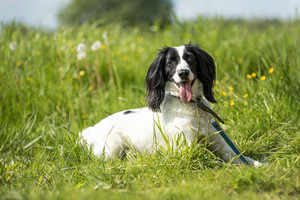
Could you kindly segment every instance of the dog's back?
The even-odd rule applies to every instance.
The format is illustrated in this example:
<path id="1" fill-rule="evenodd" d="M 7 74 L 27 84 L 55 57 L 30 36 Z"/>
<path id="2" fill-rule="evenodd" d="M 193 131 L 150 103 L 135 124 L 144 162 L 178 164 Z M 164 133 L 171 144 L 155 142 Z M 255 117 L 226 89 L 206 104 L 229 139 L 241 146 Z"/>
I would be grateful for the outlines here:
<path id="1" fill-rule="evenodd" d="M 135 109 L 119 112 L 109 116 L 93 126 L 85 129 L 80 133 L 82 143 L 86 143 L 88 147 L 92 150 L 97 157 L 101 157 L 102 155 L 105 157 L 112 157 L 115 155 L 119 155 L 124 147 L 124 145 L 133 145 L 137 149 L 141 151 L 150 150 L 152 149 L 153 134 L 153 130 L 154 116 L 153 112 L 146 107 L 143 108 Z"/>

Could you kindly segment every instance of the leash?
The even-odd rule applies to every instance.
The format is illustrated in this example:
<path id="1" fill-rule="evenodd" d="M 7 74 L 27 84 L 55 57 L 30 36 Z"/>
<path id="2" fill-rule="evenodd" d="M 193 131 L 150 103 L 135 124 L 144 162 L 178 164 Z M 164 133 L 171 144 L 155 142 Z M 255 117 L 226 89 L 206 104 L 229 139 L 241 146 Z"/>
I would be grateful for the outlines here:
<path id="1" fill-rule="evenodd" d="M 243 162 L 244 164 L 249 165 L 250 165 L 248 161 L 241 153 L 229 138 L 225 133 L 225 132 L 221 127 L 213 118 L 217 119 L 217 120 L 223 124 L 224 124 L 224 121 L 211 109 L 204 104 L 202 99 L 201 96 L 197 97 L 195 101 L 193 99 L 192 102 L 195 102 L 198 108 L 199 108 L 205 112 L 210 114 L 210 121 L 212 124 L 214 128 L 215 128 L 225 141 L 230 147 L 239 157 Z"/>
<path id="2" fill-rule="evenodd" d="M 198 96 L 196 99 L 196 101 L 194 101 L 198 107 L 199 108 L 205 112 L 209 113 L 210 114 L 220 122 L 223 124 L 225 124 L 223 120 L 211 109 L 204 104 L 202 100 L 201 96 Z"/>

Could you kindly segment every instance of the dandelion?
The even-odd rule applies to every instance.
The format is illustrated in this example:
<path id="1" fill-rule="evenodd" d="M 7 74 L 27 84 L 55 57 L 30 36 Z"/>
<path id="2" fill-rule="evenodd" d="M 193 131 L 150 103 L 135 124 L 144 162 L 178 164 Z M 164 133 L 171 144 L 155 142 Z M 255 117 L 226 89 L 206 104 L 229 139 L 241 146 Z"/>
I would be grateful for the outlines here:
<path id="1" fill-rule="evenodd" d="M 274 72 L 274 68 L 270 68 L 268 71 L 269 75 L 270 74 Z"/>
<path id="2" fill-rule="evenodd" d="M 243 98 L 247 98 L 248 96 L 248 94 L 244 94 L 243 97 Z"/>
<path id="3" fill-rule="evenodd" d="M 142 37 L 138 37 L 137 40 L 137 42 L 141 43 L 143 40 L 143 38 Z"/>
<path id="4" fill-rule="evenodd" d="M 17 42 L 15 41 L 9 43 L 9 48 L 11 51 L 15 51 L 17 47 Z"/>
<path id="5" fill-rule="evenodd" d="M 261 76 L 260 79 L 262 81 L 266 80 L 266 76 Z"/>
<path id="6" fill-rule="evenodd" d="M 214 53 L 216 57 L 217 57 L 221 55 L 221 52 L 217 50 L 214 52 Z"/>
<path id="7" fill-rule="evenodd" d="M 85 52 L 86 48 L 85 44 L 83 43 L 81 43 L 77 45 L 76 49 L 77 53 L 80 53 Z"/>
<path id="8" fill-rule="evenodd" d="M 242 59 L 244 58 L 238 58 L 237 60 L 238 64 L 242 64 L 244 60 Z"/>
<path id="9" fill-rule="evenodd" d="M 232 100 L 229 102 L 230 106 L 232 106 L 236 103 Z"/>
<path id="10" fill-rule="evenodd" d="M 223 91 L 222 90 L 221 95 L 226 96 L 227 96 L 227 93 Z"/>
<path id="11" fill-rule="evenodd" d="M 252 74 L 252 77 L 256 77 L 257 75 L 254 71 Z"/>
<path id="12" fill-rule="evenodd" d="M 230 93 L 231 92 L 235 91 L 234 90 L 234 89 L 231 85 L 229 88 Z"/>
<path id="13" fill-rule="evenodd" d="M 26 80 L 29 82 L 33 82 L 34 81 L 32 77 L 26 77 Z"/>
<path id="14" fill-rule="evenodd" d="M 21 61 L 17 61 L 16 66 L 17 67 L 18 67 L 23 63 Z"/>
<path id="15" fill-rule="evenodd" d="M 91 50 L 94 51 L 96 51 L 100 49 L 101 47 L 101 42 L 99 41 L 95 41 L 91 46 Z"/>
<path id="16" fill-rule="evenodd" d="M 126 61 L 129 60 L 129 56 L 127 55 L 126 55 L 122 58 Z"/>
<path id="17" fill-rule="evenodd" d="M 249 74 L 247 74 L 247 78 L 250 79 L 253 77 Z"/>
<path id="18" fill-rule="evenodd" d="M 86 58 L 86 53 L 84 52 L 79 52 L 77 55 L 77 60 L 81 60 Z"/>
<path id="19" fill-rule="evenodd" d="M 83 70 L 82 69 L 79 73 L 80 76 L 84 76 L 85 75 L 85 71 Z"/>

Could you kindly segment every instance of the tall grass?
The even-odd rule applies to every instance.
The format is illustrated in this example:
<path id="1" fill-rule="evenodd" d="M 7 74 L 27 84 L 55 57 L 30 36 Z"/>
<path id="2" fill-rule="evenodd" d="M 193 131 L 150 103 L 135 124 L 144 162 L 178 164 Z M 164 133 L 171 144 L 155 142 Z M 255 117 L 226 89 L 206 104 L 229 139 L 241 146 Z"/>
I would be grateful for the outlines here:
<path id="1" fill-rule="evenodd" d="M 299 166 L 299 142 L 300 58 L 300 27 L 298 21 L 271 23 L 260 21 L 226 21 L 222 19 L 199 19 L 195 21 L 173 25 L 164 30 L 154 27 L 150 32 L 137 29 L 123 29 L 119 25 L 99 28 L 95 25 L 85 25 L 81 27 L 62 28 L 53 33 L 28 28 L 18 24 L 2 25 L 0 40 L 0 191 L 1 198 L 32 199 L 76 199 L 99 198 L 181 199 L 185 198 L 204 199 L 255 199 L 259 198 L 272 199 L 297 199 L 300 185 Z M 198 44 L 213 57 L 217 65 L 217 79 L 215 92 L 218 103 L 213 107 L 225 121 L 228 134 L 245 154 L 257 159 L 267 161 L 268 165 L 257 169 L 244 166 L 238 167 L 223 163 L 200 144 L 195 144 L 180 151 L 160 152 L 148 155 L 141 155 L 131 149 L 126 159 L 104 162 L 96 158 L 86 149 L 77 144 L 78 132 L 84 128 L 94 124 L 114 112 L 130 108 L 146 106 L 144 83 L 145 75 L 159 48 L 166 46 L 176 46 L 190 42 Z M 76 46 L 83 41 L 87 45 L 86 60 L 77 60 Z M 97 51 L 90 51 L 90 44 L 99 39 L 103 46 Z M 109 45 L 105 43 L 102 35 L 108 31 Z M 103 83 L 98 82 L 96 71 L 100 73 Z M 17 45 L 15 49 L 10 49 L 10 44 L 15 41 Z M 109 73 L 109 64 L 113 71 Z"/>

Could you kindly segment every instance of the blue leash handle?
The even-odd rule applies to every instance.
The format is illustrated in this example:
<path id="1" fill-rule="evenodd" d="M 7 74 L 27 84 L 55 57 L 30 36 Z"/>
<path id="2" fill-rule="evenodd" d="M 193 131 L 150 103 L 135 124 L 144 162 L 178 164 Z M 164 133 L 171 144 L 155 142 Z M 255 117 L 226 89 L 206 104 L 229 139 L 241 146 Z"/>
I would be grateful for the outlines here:
<path id="1" fill-rule="evenodd" d="M 211 120 L 212 124 L 214 127 L 216 129 L 226 142 L 237 155 L 239 155 L 239 158 L 245 163 L 243 164 L 250 165 L 246 158 L 245 158 L 235 146 L 225 133 L 218 123 L 213 120 Z"/>

